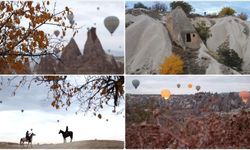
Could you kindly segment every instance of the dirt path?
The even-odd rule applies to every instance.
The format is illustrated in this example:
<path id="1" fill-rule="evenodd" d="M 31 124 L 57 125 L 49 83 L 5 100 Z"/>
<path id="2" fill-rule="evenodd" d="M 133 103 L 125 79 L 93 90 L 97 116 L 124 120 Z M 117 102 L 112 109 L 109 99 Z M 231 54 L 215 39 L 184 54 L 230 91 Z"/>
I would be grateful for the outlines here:
<path id="1" fill-rule="evenodd" d="M 85 141 L 78 141 L 70 143 L 60 144 L 49 144 L 37 145 L 33 145 L 32 149 L 123 149 L 124 147 L 124 143 L 123 141 L 107 140 L 87 140 Z M 22 149 L 27 148 L 26 144 L 24 147 L 19 145 L 18 143 L 14 143 L 0 142 L 0 149 Z"/>

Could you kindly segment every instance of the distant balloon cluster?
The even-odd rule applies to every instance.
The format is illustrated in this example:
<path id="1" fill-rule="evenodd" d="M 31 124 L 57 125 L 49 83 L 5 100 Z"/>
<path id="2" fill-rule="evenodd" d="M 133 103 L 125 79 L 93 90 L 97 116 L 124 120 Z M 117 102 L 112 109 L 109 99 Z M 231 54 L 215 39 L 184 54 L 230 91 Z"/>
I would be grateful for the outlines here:
<path id="1" fill-rule="evenodd" d="M 161 96 L 166 100 L 168 100 L 171 95 L 171 94 L 170 90 L 166 89 L 163 89 L 161 92 Z M 136 90 L 140 84 L 140 81 L 138 79 L 134 79 L 133 81 L 132 79 L 132 85 L 133 85 Z M 190 89 L 194 86 L 192 85 L 194 84 L 190 83 L 186 86 Z M 198 85 L 195 87 L 198 92 L 201 88 L 202 87 Z M 180 88 L 181 86 L 181 85 L 179 82 L 177 85 L 177 88 Z"/>

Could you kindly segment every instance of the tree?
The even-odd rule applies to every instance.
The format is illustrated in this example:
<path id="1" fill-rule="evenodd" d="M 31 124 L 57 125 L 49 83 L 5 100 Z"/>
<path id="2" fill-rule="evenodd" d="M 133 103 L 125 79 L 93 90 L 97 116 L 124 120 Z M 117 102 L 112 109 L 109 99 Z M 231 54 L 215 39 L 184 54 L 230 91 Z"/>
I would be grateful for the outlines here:
<path id="1" fill-rule="evenodd" d="M 163 2 L 158 1 L 153 3 L 155 4 L 152 6 L 152 9 L 160 12 L 166 12 L 167 10 L 167 5 Z"/>
<path id="2" fill-rule="evenodd" d="M 248 19 L 248 15 L 246 13 L 240 12 L 242 13 L 238 14 L 238 17 L 243 20 L 247 20 Z"/>
<path id="3" fill-rule="evenodd" d="M 63 38 L 65 35 L 67 29 L 72 29 L 76 34 L 76 24 L 72 19 L 69 25 L 66 21 L 68 16 L 73 15 L 73 12 L 67 7 L 63 10 L 56 12 L 55 8 L 56 2 L 54 5 L 54 10 L 49 10 L 50 1 L 39 2 L 25 1 L 2 1 L 0 4 L 0 70 L 0 74 L 21 73 L 28 73 L 28 67 L 30 62 L 36 62 L 36 58 L 41 56 L 50 54 L 56 56 L 53 50 L 61 50 L 63 47 Z M 41 26 L 55 26 L 60 29 L 62 34 L 62 38 L 58 38 L 52 35 L 41 30 Z"/>
<path id="4" fill-rule="evenodd" d="M 139 2 L 134 4 L 134 8 L 141 8 L 148 9 L 148 7 L 146 7 L 143 3 Z"/>
<path id="5" fill-rule="evenodd" d="M 219 13 L 220 18 L 221 17 L 228 16 L 232 16 L 237 12 L 235 10 L 229 7 L 226 7 L 222 8 L 222 9 Z"/>
<path id="6" fill-rule="evenodd" d="M 234 50 L 229 48 L 229 41 L 227 40 L 219 46 L 217 50 L 218 54 L 219 57 L 221 62 L 227 66 L 228 66 L 238 71 L 239 71 L 243 70 L 241 69 L 243 61 Z"/>
<path id="7" fill-rule="evenodd" d="M 173 54 L 172 55 L 166 58 L 165 59 L 163 64 L 161 64 L 160 73 L 163 74 L 179 74 L 183 73 L 183 64 L 184 64 L 180 56 Z"/>
<path id="8" fill-rule="evenodd" d="M 206 46 L 207 39 L 212 36 L 211 32 L 209 27 L 207 27 L 205 22 L 204 21 L 197 23 L 197 25 L 195 27 L 196 30 L 204 43 Z"/>
<path id="9" fill-rule="evenodd" d="M 99 117 L 101 115 L 96 115 L 96 112 L 98 112 L 106 106 L 110 106 L 114 108 L 113 110 L 114 114 L 116 111 L 116 107 L 119 106 L 120 100 L 123 99 L 124 89 L 123 90 L 124 82 L 124 76 L 81 76 L 77 78 L 66 76 L 39 76 L 31 77 L 25 76 L 21 77 L 17 76 L 8 78 L 9 86 L 11 82 L 18 83 L 13 91 L 13 97 L 17 94 L 19 88 L 21 87 L 28 86 L 29 89 L 35 86 L 44 86 L 48 87 L 48 95 L 52 95 L 52 99 L 48 98 L 51 102 L 51 106 L 57 109 L 64 108 L 67 110 L 70 106 L 73 100 L 77 100 L 79 103 L 79 111 L 88 112 L 93 111 L 95 115 Z M 3 85 L 3 79 L 0 83 L 0 87 L 2 88 L 7 85 Z M 77 80 L 77 84 L 72 81 Z M 13 81 L 16 80 L 16 82 Z"/>
<path id="10" fill-rule="evenodd" d="M 170 3 L 170 7 L 173 11 L 176 7 L 180 6 L 178 7 L 181 7 L 186 14 L 191 14 L 189 13 L 193 11 L 193 7 L 188 3 L 183 1 L 174 1 Z"/>

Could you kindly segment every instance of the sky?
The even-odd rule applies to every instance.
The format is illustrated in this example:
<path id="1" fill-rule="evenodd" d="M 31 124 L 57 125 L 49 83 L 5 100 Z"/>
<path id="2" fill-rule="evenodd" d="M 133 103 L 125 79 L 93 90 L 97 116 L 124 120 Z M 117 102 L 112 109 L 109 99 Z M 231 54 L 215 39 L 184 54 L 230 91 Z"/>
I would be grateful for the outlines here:
<path id="1" fill-rule="evenodd" d="M 250 2 L 248 1 L 228 1 L 230 0 L 224 1 L 215 0 L 209 1 L 204 1 L 194 0 L 192 1 L 188 0 L 185 2 L 188 2 L 194 8 L 196 13 L 201 14 L 203 15 L 205 11 L 208 14 L 214 13 L 218 13 L 223 7 L 231 7 L 236 10 L 237 13 L 239 13 L 243 12 L 248 14 L 249 17 L 250 15 Z M 128 8 L 132 8 L 135 3 L 140 2 L 138 1 L 127 1 L 126 4 Z M 151 7 L 154 3 L 154 1 L 139 1 L 141 2 L 148 7 Z M 169 3 L 171 3 L 171 1 L 167 0 L 169 1 L 165 1 L 169 10 Z"/>
<path id="2" fill-rule="evenodd" d="M 52 143 L 62 143 L 63 141 L 62 135 L 57 134 L 61 128 L 64 132 L 67 125 L 70 131 L 73 131 L 74 135 L 73 141 L 100 139 L 119 140 L 124 141 L 125 133 L 125 128 L 124 109 L 125 105 L 123 100 L 117 108 L 117 112 L 121 110 L 122 114 L 112 113 L 113 107 L 106 106 L 101 113 L 103 118 L 101 120 L 90 112 L 86 114 L 78 112 L 76 116 L 75 112 L 78 110 L 79 106 L 76 101 L 72 103 L 68 110 L 62 109 L 57 110 L 51 106 L 52 97 L 47 97 L 48 88 L 43 84 L 39 86 L 33 85 L 31 89 L 28 89 L 27 84 L 23 87 L 18 89 L 15 96 L 12 94 L 14 90 L 16 83 L 20 81 L 20 77 L 12 81 L 10 86 L 6 83 L 8 76 L 0 77 L 4 84 L 1 86 L 0 95 L 0 99 L 3 103 L 0 103 L 0 117 L 1 119 L 0 142 L 15 142 L 19 143 L 20 138 L 24 137 L 27 130 L 33 129 L 33 131 L 36 135 L 33 140 L 33 143 L 37 144 Z M 81 76 L 69 76 L 67 79 L 76 81 L 79 84 Z M 25 112 L 21 113 L 22 108 Z M 32 78 L 31 75 L 28 80 Z"/>
<path id="3" fill-rule="evenodd" d="M 126 93 L 139 94 L 160 94 L 161 90 L 166 89 L 171 90 L 169 91 L 173 94 L 193 94 L 197 92 L 195 88 L 198 84 L 201 88 L 199 92 L 211 92 L 216 93 L 231 92 L 250 91 L 250 76 L 196 76 L 198 75 L 192 76 L 182 76 L 178 75 L 176 76 L 126 76 Z M 139 88 L 135 89 L 131 82 L 135 79 L 138 79 L 140 82 Z M 194 86 L 191 90 L 186 86 L 190 83 Z M 181 84 L 181 88 L 177 88 L 177 83 Z"/>
<path id="4" fill-rule="evenodd" d="M 108 53 L 110 49 L 110 51 L 113 55 L 120 56 L 124 56 L 124 24 L 125 20 L 124 13 L 125 12 L 124 3 L 122 0 L 84 0 L 77 0 L 73 1 L 63 0 L 52 0 L 50 6 L 50 10 L 53 10 L 55 1 L 56 3 L 56 8 L 57 12 L 64 10 L 67 5 L 74 14 L 74 19 L 76 22 L 78 27 L 83 27 L 75 37 L 75 39 L 82 53 L 84 48 L 87 37 L 87 28 L 96 27 L 97 35 L 99 38 L 105 51 Z M 107 16 L 115 16 L 119 18 L 120 22 L 118 27 L 112 36 L 109 32 L 105 27 L 103 21 Z M 48 33 L 52 33 L 59 28 L 53 26 L 45 26 L 41 28 Z M 66 40 L 69 41 L 73 35 L 73 31 L 68 31 L 66 35 Z M 99 10 L 97 9 L 99 6 Z"/>

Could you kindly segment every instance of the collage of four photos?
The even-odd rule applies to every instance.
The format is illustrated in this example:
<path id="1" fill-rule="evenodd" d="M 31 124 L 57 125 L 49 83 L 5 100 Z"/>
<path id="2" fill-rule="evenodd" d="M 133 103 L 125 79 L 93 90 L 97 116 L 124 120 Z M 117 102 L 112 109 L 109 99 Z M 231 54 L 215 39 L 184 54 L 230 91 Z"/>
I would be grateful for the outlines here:
<path id="1" fill-rule="evenodd" d="M 250 8 L 250 1 L 194 1 L 190 0 L 180 1 L 163 0 L 159 1 L 147 0 L 143 1 L 123 0 L 85 0 L 73 1 L 61 0 L 37 1 L 0 1 L 0 119 L 0 149 L 218 149 L 250 149 Z"/>

